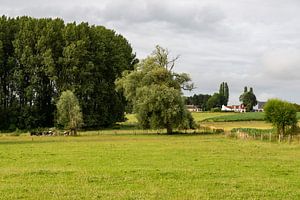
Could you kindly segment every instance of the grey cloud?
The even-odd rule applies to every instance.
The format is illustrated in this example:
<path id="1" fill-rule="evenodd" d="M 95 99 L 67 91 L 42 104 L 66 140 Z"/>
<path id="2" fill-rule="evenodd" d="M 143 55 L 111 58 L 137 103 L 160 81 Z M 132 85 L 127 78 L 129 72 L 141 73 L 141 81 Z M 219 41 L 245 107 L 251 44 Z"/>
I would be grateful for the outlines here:
<path id="1" fill-rule="evenodd" d="M 61 17 L 68 22 L 77 21 L 87 21 L 92 24 L 102 25 L 115 30 L 125 36 L 132 45 L 140 59 L 151 53 L 156 43 L 171 50 L 172 55 L 181 55 L 176 67 L 177 71 L 190 73 L 197 87 L 193 93 L 212 93 L 218 90 L 219 82 L 226 81 L 230 84 L 231 103 L 238 103 L 238 98 L 245 85 L 252 86 L 259 100 L 266 100 L 271 97 L 276 97 L 300 103 L 300 94 L 293 92 L 299 90 L 300 80 L 300 12 L 300 0 L 294 0 L 235 0 L 231 1 L 217 0 L 133 0 L 129 1 L 119 0 L 91 0 L 87 1 L 79 0 L 54 0 L 50 1 L 34 0 L 25 1 L 21 0 L 0 0 L 0 12 L 9 16 L 26 15 L 37 17 Z"/>
<path id="2" fill-rule="evenodd" d="M 267 52 L 265 54 L 262 59 L 263 65 L 265 68 L 266 74 L 271 77 L 276 79 L 289 80 L 299 80 L 300 78 L 300 49 L 293 49 L 289 48 L 291 49 L 278 49 Z"/>
<path id="3" fill-rule="evenodd" d="M 146 23 L 153 22 L 162 24 L 167 27 L 172 28 L 179 30 L 200 31 L 204 31 L 203 32 L 217 29 L 218 27 L 223 25 L 221 23 L 225 16 L 223 12 L 216 6 L 209 6 L 211 5 L 203 6 L 198 4 L 194 1 L 189 3 L 181 3 L 177 4 L 172 1 L 146 1 L 134 0 L 129 2 L 119 1 L 121 2 L 112 1 L 108 3 L 100 16 L 104 18 L 104 20 L 109 21 L 115 22 L 122 21 L 125 23 Z"/>

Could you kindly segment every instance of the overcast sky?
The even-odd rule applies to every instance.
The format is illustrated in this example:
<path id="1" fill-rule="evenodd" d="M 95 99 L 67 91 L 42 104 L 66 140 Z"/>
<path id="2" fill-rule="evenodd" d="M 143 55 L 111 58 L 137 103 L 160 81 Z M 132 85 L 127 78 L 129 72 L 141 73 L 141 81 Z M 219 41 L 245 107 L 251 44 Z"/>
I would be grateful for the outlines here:
<path id="1" fill-rule="evenodd" d="M 238 97 L 242 92 L 244 86 L 253 87 L 258 100 L 262 101 L 275 97 L 295 102 L 300 103 L 300 0 L 233 0 L 229 1 L 219 0 L 79 0 L 53 0 L 49 1 L 37 0 L 0 0 L 0 13 L 9 16 L 29 15 L 35 17 L 59 17 L 68 22 L 76 21 L 77 22 L 86 21 L 91 24 L 102 25 L 115 30 L 127 38 L 132 45 L 139 58 L 143 58 L 152 52 L 156 43 L 170 50 L 173 56 L 180 55 L 175 71 L 190 73 L 196 88 L 192 93 L 206 93 L 210 94 L 218 91 L 219 84 L 224 81 L 228 82 L 230 89 L 230 103 L 238 103 Z"/>

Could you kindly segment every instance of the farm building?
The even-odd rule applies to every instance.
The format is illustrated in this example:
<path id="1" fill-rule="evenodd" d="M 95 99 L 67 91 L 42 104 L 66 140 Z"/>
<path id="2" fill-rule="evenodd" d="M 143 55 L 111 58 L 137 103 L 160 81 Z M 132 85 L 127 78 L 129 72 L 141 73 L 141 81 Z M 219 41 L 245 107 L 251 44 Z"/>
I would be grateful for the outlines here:
<path id="1" fill-rule="evenodd" d="M 254 108 L 255 111 L 258 112 L 263 112 L 264 111 L 264 107 L 266 103 L 267 102 L 262 102 L 258 101 L 256 106 Z"/>
<path id="2" fill-rule="evenodd" d="M 197 107 L 199 106 L 193 105 L 186 105 L 186 108 L 191 112 L 198 112 L 202 111 L 201 108 Z"/>
<path id="3" fill-rule="evenodd" d="M 246 112 L 246 110 L 245 106 L 241 104 L 242 105 L 236 105 L 228 106 L 222 105 L 221 111 L 222 109 L 222 111 L 235 112 Z"/>

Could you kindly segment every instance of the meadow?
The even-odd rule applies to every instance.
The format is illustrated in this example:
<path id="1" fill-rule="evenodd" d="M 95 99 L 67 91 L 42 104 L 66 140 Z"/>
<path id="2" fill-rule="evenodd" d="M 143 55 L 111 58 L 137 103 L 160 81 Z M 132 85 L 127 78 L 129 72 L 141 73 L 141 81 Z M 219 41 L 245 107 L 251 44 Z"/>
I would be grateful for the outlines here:
<path id="1" fill-rule="evenodd" d="M 300 145 L 268 143 L 253 140 L 245 141 L 226 138 L 222 135 L 176 135 L 172 136 L 162 135 L 125 135 L 82 136 L 74 137 L 39 137 L 21 136 L 17 137 L 7 136 L 0 137 L 0 199 L 296 199 L 300 198 L 299 182 L 300 170 Z"/>
<path id="2" fill-rule="evenodd" d="M 262 112 L 256 112 L 238 113 L 226 113 L 218 112 L 220 113 L 216 113 L 215 116 L 208 114 L 210 113 L 205 114 L 199 113 L 195 113 L 193 114 L 195 119 L 197 119 L 199 114 L 199 116 L 203 116 L 203 118 L 199 117 L 200 120 L 198 121 L 217 122 L 226 122 L 245 121 L 264 121 L 265 119 L 264 113 Z M 297 113 L 297 118 L 300 119 L 300 112 Z"/>
<path id="3" fill-rule="evenodd" d="M 210 127 L 220 129 L 224 129 L 225 131 L 229 131 L 234 128 L 249 128 L 268 129 L 272 128 L 272 124 L 264 122 L 264 114 L 260 112 L 250 113 L 243 113 L 223 112 L 193 112 L 192 115 L 197 124 L 199 124 L 203 127 Z M 136 119 L 134 114 L 130 114 L 125 116 L 129 119 L 125 122 L 121 123 L 122 127 L 126 127 L 137 128 L 137 119 Z"/>
<path id="4" fill-rule="evenodd" d="M 54 136 L 29 136 L 29 133 L 0 134 L 0 199 L 161 199 L 300 199 L 300 193 L 300 169 L 300 148 L 299 141 L 290 144 L 247 139 L 247 140 L 232 138 L 223 134 L 212 135 L 196 134 L 165 135 L 163 130 L 140 130 L 137 125 L 137 121 L 134 115 L 127 115 L 128 120 L 111 129 L 79 132 L 79 136 L 74 137 Z M 225 121 L 211 120 L 226 118 L 235 119 L 236 115 L 243 116 L 243 113 L 193 113 L 196 122 L 203 126 L 223 129 L 228 132 L 235 128 L 249 128 L 268 129 L 272 126 L 262 121 L 245 121 L 241 120 Z"/>

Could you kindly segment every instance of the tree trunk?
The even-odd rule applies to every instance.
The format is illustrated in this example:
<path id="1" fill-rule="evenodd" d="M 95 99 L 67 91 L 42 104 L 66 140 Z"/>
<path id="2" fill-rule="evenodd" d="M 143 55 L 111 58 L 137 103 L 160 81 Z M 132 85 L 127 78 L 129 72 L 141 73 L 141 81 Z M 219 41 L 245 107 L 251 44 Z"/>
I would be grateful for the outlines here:
<path id="1" fill-rule="evenodd" d="M 282 125 L 282 136 L 286 135 L 285 134 L 285 125 Z"/>
<path id="2" fill-rule="evenodd" d="M 169 135 L 173 133 L 173 131 L 172 127 L 168 122 L 167 126 L 166 124 L 167 134 L 169 134 Z"/>
<path id="3" fill-rule="evenodd" d="M 71 128 L 70 133 L 72 135 L 76 136 L 77 134 L 77 129 L 75 128 Z"/>

